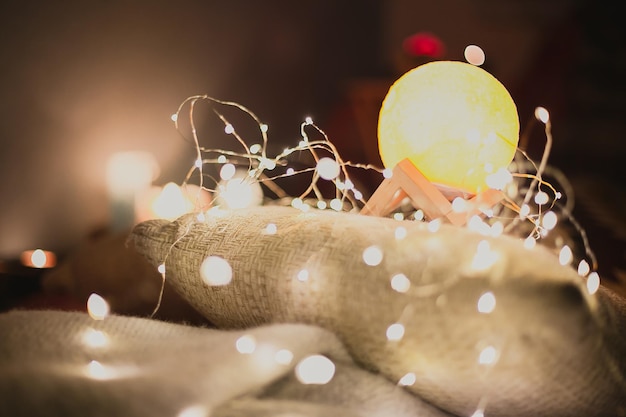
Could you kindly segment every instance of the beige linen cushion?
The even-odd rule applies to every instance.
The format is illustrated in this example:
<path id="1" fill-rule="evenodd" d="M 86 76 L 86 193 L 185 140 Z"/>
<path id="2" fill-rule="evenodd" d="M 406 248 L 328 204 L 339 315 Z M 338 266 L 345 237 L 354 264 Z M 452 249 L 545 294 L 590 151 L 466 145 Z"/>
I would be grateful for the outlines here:
<path id="1" fill-rule="evenodd" d="M 462 228 L 443 225 L 434 233 L 423 224 L 351 214 L 312 210 L 306 213 L 287 207 L 268 206 L 209 215 L 204 222 L 189 214 L 173 222 L 154 220 L 137 225 L 128 241 L 155 266 L 165 263 L 167 279 L 176 290 L 215 325 L 226 328 L 239 328 L 281 322 L 317 324 L 335 333 L 358 363 L 396 382 L 402 380 L 410 390 L 440 408 L 461 416 L 469 416 L 480 409 L 488 416 L 626 416 L 626 318 L 625 301 L 603 288 L 590 297 L 582 280 L 570 267 L 562 267 L 553 253 L 540 246 L 528 251 L 519 240 L 510 237 L 488 238 Z M 209 286 L 200 275 L 201 264 L 208 255 L 224 258 L 232 268 L 232 282 L 222 286 Z M 489 313 L 478 312 L 478 300 L 489 291 L 496 297 L 495 309 Z M 382 255 L 380 262 L 364 261 L 364 251 Z M 396 286 L 404 278 L 391 279 L 400 273 L 409 280 L 410 288 Z"/>

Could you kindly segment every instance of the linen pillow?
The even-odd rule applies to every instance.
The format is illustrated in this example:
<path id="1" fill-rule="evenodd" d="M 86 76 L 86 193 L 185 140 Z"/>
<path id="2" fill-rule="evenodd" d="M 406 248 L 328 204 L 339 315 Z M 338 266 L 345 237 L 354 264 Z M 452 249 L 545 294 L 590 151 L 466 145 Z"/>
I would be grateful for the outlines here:
<path id="1" fill-rule="evenodd" d="M 553 253 L 542 246 L 527 250 L 519 240 L 506 236 L 488 238 L 465 229 L 444 225 L 432 232 L 425 224 L 351 214 L 312 210 L 306 213 L 287 207 L 267 206 L 208 215 L 204 222 L 189 214 L 173 222 L 154 220 L 137 225 L 128 241 L 155 266 L 165 264 L 167 280 L 186 300 L 220 328 L 242 328 L 266 323 L 289 322 L 317 324 L 335 333 L 358 363 L 400 384 L 435 405 L 454 414 L 468 416 L 478 410 L 489 416 L 626 416 L 626 310 L 624 300 L 604 288 L 590 296 L 583 280 L 569 267 L 561 266 Z M 209 285 L 224 279 L 224 270 L 203 262 L 208 257 L 232 269 L 232 279 L 227 285 Z"/>

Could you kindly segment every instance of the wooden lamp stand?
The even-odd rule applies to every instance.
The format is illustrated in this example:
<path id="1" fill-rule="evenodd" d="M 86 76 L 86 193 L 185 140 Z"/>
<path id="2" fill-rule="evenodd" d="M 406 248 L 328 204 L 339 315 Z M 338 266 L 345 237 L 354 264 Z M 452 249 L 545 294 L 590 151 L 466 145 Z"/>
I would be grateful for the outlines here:
<path id="1" fill-rule="evenodd" d="M 468 205 L 467 210 L 460 212 L 454 211 L 451 202 L 456 196 L 463 196 L 462 192 L 454 190 L 451 192 L 430 182 L 409 159 L 404 159 L 394 167 L 392 176 L 384 180 L 363 208 L 360 213 L 365 215 L 386 216 L 399 207 L 404 199 L 408 197 L 414 207 L 422 210 L 427 218 L 431 220 L 441 218 L 457 226 L 462 226 L 471 216 L 483 214 L 481 210 L 487 209 L 493 206 L 503 199 L 503 195 L 501 191 L 493 189 L 489 189 L 475 195 L 467 201 Z"/>

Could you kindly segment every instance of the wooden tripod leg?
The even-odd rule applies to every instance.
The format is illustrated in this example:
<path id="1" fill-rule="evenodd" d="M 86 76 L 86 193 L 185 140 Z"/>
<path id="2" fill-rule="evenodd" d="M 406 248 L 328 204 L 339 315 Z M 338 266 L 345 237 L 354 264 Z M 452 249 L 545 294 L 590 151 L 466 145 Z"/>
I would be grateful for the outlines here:
<path id="1" fill-rule="evenodd" d="M 385 179 L 371 197 L 362 209 L 360 213 L 366 215 L 381 216 L 386 216 L 399 207 L 407 195 L 392 179 Z"/>
<path id="2" fill-rule="evenodd" d="M 504 197 L 503 191 L 492 189 L 488 189 L 480 193 L 473 197 L 469 202 L 471 209 L 467 213 L 467 217 L 482 214 L 484 210 L 492 207 L 501 201 Z"/>
<path id="3" fill-rule="evenodd" d="M 363 208 L 360 214 L 379 216 L 387 216 L 401 205 L 403 199 L 409 197 L 414 207 L 422 210 L 428 219 L 443 218 L 455 225 L 461 226 L 466 223 L 467 219 L 476 214 L 481 214 L 483 210 L 498 203 L 504 197 L 500 191 L 490 189 L 475 196 L 468 202 L 470 206 L 469 211 L 459 212 L 453 211 L 452 205 L 440 190 L 428 180 L 410 160 L 404 159 L 394 167 L 392 177 L 384 180 Z"/>
<path id="4" fill-rule="evenodd" d="M 384 180 L 361 211 L 362 214 L 380 216 L 386 216 L 399 207 L 403 199 L 408 196 L 411 200 L 414 207 L 422 209 L 427 217 L 433 219 L 445 216 L 452 212 L 451 204 L 435 186 L 427 180 L 424 176 L 413 164 L 410 160 L 404 159 L 394 167 L 392 177 Z"/>

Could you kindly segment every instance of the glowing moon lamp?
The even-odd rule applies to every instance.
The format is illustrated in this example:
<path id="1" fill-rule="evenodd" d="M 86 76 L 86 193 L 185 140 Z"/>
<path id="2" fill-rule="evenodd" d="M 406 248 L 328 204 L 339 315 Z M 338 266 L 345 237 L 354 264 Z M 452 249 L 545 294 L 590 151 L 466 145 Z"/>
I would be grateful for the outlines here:
<path id="1" fill-rule="evenodd" d="M 435 61 L 417 67 L 404 74 L 390 88 L 382 104 L 378 126 L 379 150 L 384 166 L 390 169 L 407 157 L 422 173 L 432 183 L 474 194 L 487 189 L 486 177 L 501 168 L 506 168 L 513 158 L 519 139 L 519 121 L 516 106 L 506 88 L 495 78 L 483 69 L 463 62 L 445 61 Z"/>

